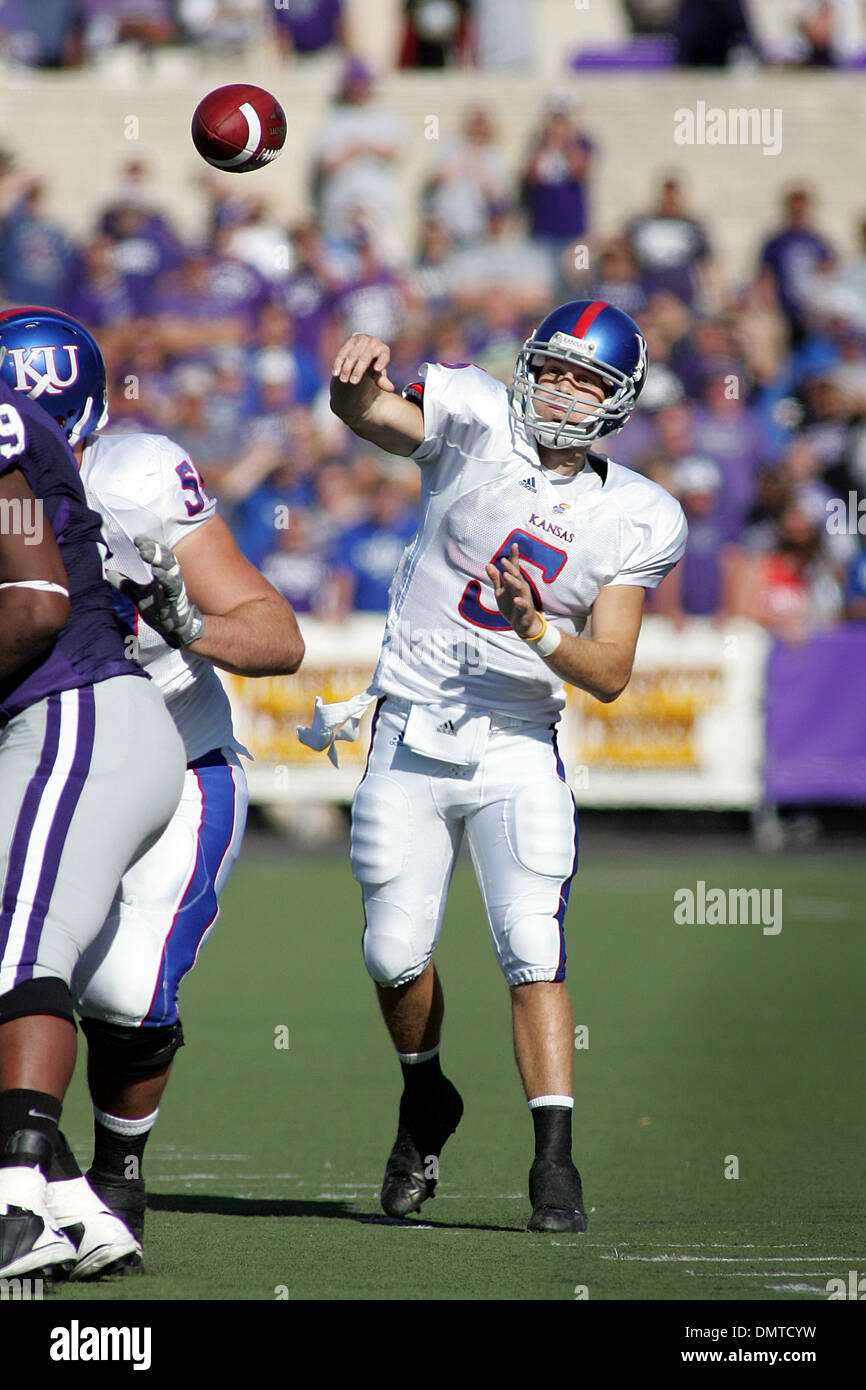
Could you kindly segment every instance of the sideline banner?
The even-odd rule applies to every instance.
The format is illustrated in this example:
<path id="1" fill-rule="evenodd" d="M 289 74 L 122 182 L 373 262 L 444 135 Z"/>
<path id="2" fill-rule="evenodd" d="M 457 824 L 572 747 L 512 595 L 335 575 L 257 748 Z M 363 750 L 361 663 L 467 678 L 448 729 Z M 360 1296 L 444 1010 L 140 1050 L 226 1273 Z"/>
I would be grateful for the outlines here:
<path id="1" fill-rule="evenodd" d="M 603 704 L 583 692 L 570 688 L 559 740 L 569 778 L 580 806 L 752 809 L 762 802 L 763 700 L 768 639 L 763 630 L 745 621 L 719 626 L 705 620 L 695 620 L 678 629 L 667 619 L 651 616 L 644 620 L 631 681 L 623 694 L 612 704 Z"/>
<path id="2" fill-rule="evenodd" d="M 697 619 L 679 630 L 664 618 L 649 616 L 644 622 L 631 683 L 619 700 L 607 706 L 572 688 L 557 736 L 567 775 L 581 806 L 754 808 L 762 801 L 763 699 L 768 640 L 763 630 L 743 621 L 720 626 Z M 326 701 L 346 699 L 369 686 L 377 658 L 383 623 L 380 617 L 357 616 L 339 626 L 303 621 L 307 652 L 303 666 L 296 676 L 252 679 L 221 673 L 232 703 L 236 735 L 252 752 L 256 761 L 247 767 L 252 800 L 259 802 L 349 802 L 365 767 L 372 710 L 365 717 L 357 743 L 338 743 L 340 769 L 296 741 L 295 725 L 310 724 L 316 693 Z"/>

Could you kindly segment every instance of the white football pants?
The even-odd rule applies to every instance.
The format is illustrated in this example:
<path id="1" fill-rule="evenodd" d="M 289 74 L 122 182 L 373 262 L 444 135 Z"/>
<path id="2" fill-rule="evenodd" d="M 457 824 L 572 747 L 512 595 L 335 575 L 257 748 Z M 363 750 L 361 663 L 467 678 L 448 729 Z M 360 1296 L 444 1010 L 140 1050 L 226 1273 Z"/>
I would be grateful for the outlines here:
<path id="1" fill-rule="evenodd" d="M 411 752 L 400 742 L 409 706 L 388 696 L 377 708 L 367 769 L 354 797 L 351 858 L 353 875 L 362 886 L 365 918 L 363 949 L 368 972 L 379 985 L 394 987 L 411 981 L 427 967 L 440 933 L 449 883 L 465 830 L 497 956 L 508 985 L 564 979 L 566 958 L 563 925 L 571 880 L 577 867 L 577 813 L 556 746 L 555 725 L 494 716 L 484 756 L 474 768 L 462 769 Z"/>

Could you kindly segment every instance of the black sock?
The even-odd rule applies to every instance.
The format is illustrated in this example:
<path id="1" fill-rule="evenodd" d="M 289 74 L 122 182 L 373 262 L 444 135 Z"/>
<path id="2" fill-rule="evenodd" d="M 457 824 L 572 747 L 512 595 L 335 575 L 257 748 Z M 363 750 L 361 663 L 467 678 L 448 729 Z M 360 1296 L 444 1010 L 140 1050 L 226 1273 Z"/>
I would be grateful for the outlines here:
<path id="1" fill-rule="evenodd" d="M 535 1134 L 535 1158 L 546 1158 L 562 1162 L 571 1160 L 572 1128 L 572 1109 L 564 1106 L 540 1106 L 531 1110 Z"/>
<path id="2" fill-rule="evenodd" d="M 55 1146 L 48 1178 L 50 1182 L 62 1181 L 81 1177 L 82 1173 L 77 1161 L 69 1146 L 64 1134 L 58 1130 Z"/>
<path id="3" fill-rule="evenodd" d="M 144 1151 L 151 1130 L 137 1135 L 123 1135 L 110 1130 L 95 1118 L 94 1125 L 94 1134 L 95 1138 L 93 1168 L 103 1174 L 119 1177 L 127 1180 L 140 1178 Z M 135 1159 L 134 1163 L 130 1164 L 130 1159 Z"/>
<path id="4" fill-rule="evenodd" d="M 440 1065 L 439 1051 L 435 1055 L 424 1062 L 410 1064 L 400 1061 L 404 1084 L 404 1097 L 407 1101 L 423 1103 L 440 1089 L 443 1078 Z"/>
<path id="5" fill-rule="evenodd" d="M 20 1088 L 12 1088 L 0 1092 L 0 1166 L 37 1166 L 47 1174 L 56 1140 L 63 1103 L 51 1094 Z M 32 1137 L 22 1138 L 22 1131 Z"/>

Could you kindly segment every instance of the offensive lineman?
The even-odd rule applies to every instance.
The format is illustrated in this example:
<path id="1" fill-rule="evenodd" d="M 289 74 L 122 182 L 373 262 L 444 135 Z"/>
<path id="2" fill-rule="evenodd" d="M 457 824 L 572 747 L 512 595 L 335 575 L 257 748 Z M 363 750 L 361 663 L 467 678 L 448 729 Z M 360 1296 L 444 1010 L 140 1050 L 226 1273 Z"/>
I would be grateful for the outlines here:
<path id="1" fill-rule="evenodd" d="M 655 588 L 684 553 L 687 526 L 679 504 L 659 486 L 589 450 L 591 442 L 624 426 L 643 386 L 647 364 L 645 339 L 629 316 L 603 302 L 578 301 L 554 309 L 520 351 L 510 391 L 478 367 L 427 364 L 401 397 L 387 377 L 390 349 L 379 339 L 355 333 L 341 346 L 332 369 L 331 408 L 356 434 L 395 454 L 414 457 L 422 471 L 419 529 L 395 573 L 380 660 L 369 692 L 350 703 L 351 738 L 367 696 L 379 696 L 367 769 L 353 802 L 351 868 L 363 891 L 365 961 L 404 1074 L 397 1137 L 387 1164 L 380 1201 L 387 1214 L 403 1218 L 434 1194 L 439 1153 L 462 1117 L 462 1099 L 439 1067 L 443 995 L 432 959 L 456 854 L 466 832 L 497 957 L 511 991 L 515 1055 L 534 1123 L 535 1156 L 529 1178 L 532 1231 L 583 1231 L 586 1227 L 580 1178 L 571 1158 L 573 1024 L 565 977 L 564 915 L 577 859 L 577 814 L 557 750 L 556 729 L 567 681 L 607 703 L 617 698 L 630 678 L 646 588 Z M 319 707 L 310 736 L 332 749 L 341 710 Z M 471 645 L 483 644 L 484 662 L 465 660 Z M 591 639 L 580 635 L 591 618 Z"/>
<path id="2" fill-rule="evenodd" d="M 88 1231 L 74 1244 L 54 1221 L 47 1195 L 47 1178 L 57 1142 L 62 1103 L 75 1063 L 76 1041 L 71 984 L 77 962 L 98 934 L 124 872 L 161 834 L 177 805 L 183 778 L 183 748 L 157 687 L 127 658 L 109 587 L 103 578 L 100 518 L 88 508 L 73 457 L 55 422 L 0 381 L 0 754 L 0 1276 L 96 1274 L 137 1245 L 121 1222 L 94 1198 Z"/>
<path id="3" fill-rule="evenodd" d="M 305 651 L 292 608 L 241 555 L 195 468 L 179 445 L 161 435 L 97 435 L 107 419 L 105 366 L 97 343 L 80 323 L 59 311 L 27 308 L 0 314 L 0 346 L 8 350 L 0 376 L 32 395 L 69 430 L 89 504 L 101 514 L 120 606 L 126 608 L 130 648 L 161 692 L 184 742 L 187 769 L 180 804 L 159 842 L 125 875 L 102 932 L 79 962 L 73 989 L 88 1045 L 88 1080 L 95 1113 L 95 1153 L 87 1184 L 61 1135 L 47 1195 L 56 1223 L 65 1229 L 86 1222 L 95 1209 L 92 1188 L 126 1223 L 141 1247 L 146 1198 L 140 1163 L 176 1051 L 184 1042 L 177 1011 L 177 990 L 218 918 L 218 898 L 241 847 L 248 801 L 245 776 L 237 754 L 228 701 L 213 665 L 247 675 L 295 672 Z"/>

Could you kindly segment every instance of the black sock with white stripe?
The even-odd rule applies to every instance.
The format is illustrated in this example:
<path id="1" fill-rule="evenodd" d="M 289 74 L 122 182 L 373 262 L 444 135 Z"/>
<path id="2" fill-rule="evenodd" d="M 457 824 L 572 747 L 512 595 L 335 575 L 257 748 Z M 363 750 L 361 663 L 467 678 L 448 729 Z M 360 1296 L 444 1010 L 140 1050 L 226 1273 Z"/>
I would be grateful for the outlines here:
<path id="1" fill-rule="evenodd" d="M 558 1162 L 571 1162 L 573 1101 L 571 1097 L 556 1095 L 545 1095 L 529 1101 L 535 1133 L 535 1157 Z"/>
<path id="2" fill-rule="evenodd" d="M 436 1095 L 443 1087 L 444 1078 L 441 1069 L 439 1054 L 439 1044 L 427 1052 L 408 1054 L 398 1053 L 404 1082 L 404 1096 L 409 1103 L 419 1102 L 423 1104 Z"/>
<path id="3" fill-rule="evenodd" d="M 103 1175 L 130 1180 L 140 1179 L 144 1150 L 158 1114 L 158 1109 L 145 1117 L 130 1119 L 111 1115 L 94 1108 L 94 1148 L 93 1169 Z"/>

